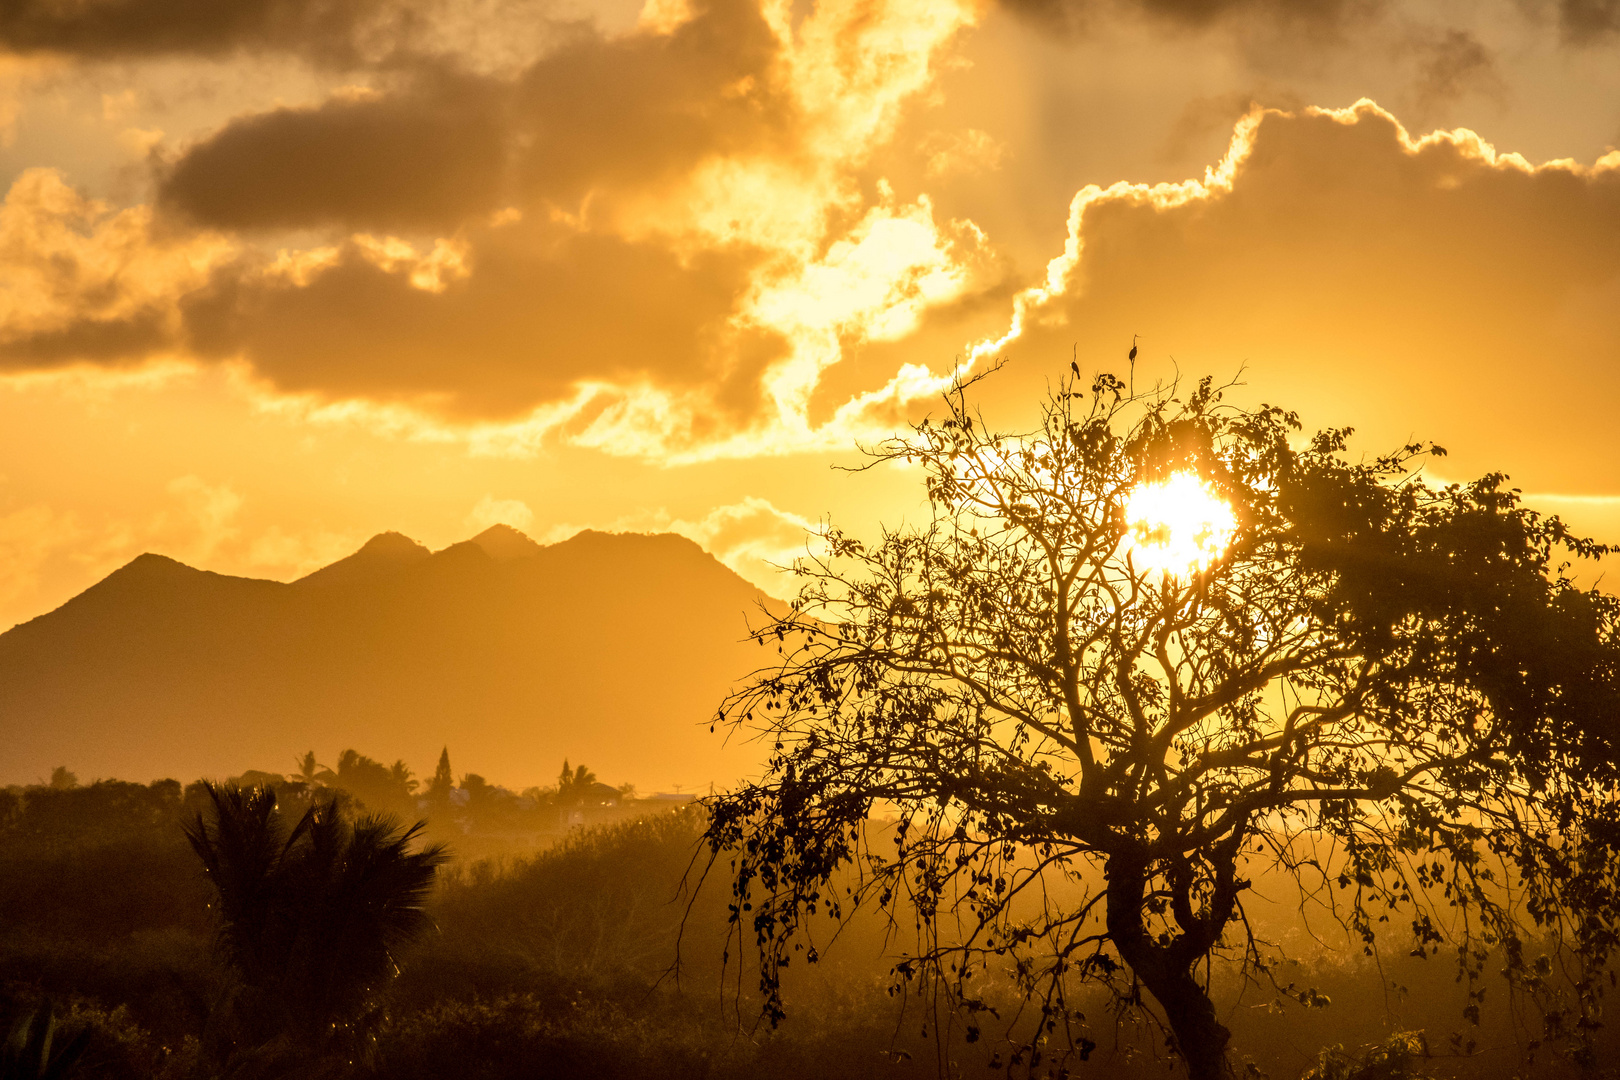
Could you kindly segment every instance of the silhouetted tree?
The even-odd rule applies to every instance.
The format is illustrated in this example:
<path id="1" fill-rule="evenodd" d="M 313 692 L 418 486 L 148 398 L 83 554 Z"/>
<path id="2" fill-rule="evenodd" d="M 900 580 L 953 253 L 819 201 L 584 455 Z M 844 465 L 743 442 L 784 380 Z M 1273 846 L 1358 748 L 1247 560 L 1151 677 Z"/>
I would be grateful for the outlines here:
<path id="1" fill-rule="evenodd" d="M 498 789 L 479 774 L 473 773 L 463 774 L 459 787 L 466 793 L 468 808 L 482 808 L 491 800 L 496 797 Z"/>
<path id="2" fill-rule="evenodd" d="M 414 808 L 413 794 L 416 784 L 403 761 L 399 761 L 391 768 L 350 748 L 340 756 L 334 782 L 336 786 L 355 796 L 370 809 L 381 812 L 408 811 Z"/>
<path id="3" fill-rule="evenodd" d="M 450 804 L 450 795 L 455 786 L 447 746 L 442 749 L 440 758 L 427 791 L 427 796 L 430 801 L 430 807 L 437 812 L 442 812 L 448 809 Z"/>
<path id="4" fill-rule="evenodd" d="M 1226 1076 L 1228 1035 L 1208 996 L 1209 958 L 1232 953 L 1256 976 L 1268 961 L 1243 912 L 1249 873 L 1287 870 L 1372 945 L 1377 924 L 1403 912 L 1416 952 L 1454 949 L 1467 979 L 1478 980 L 1494 948 L 1514 985 L 1542 1001 L 1548 1038 L 1586 1033 L 1617 922 L 1615 740 L 1620 713 L 1616 598 L 1575 585 L 1562 558 L 1606 552 L 1524 507 L 1499 475 L 1437 489 L 1414 474 L 1430 447 L 1415 444 L 1367 462 L 1346 457 L 1347 431 L 1326 431 L 1296 446 L 1297 417 L 1276 408 L 1234 409 L 1206 379 L 1184 400 L 1174 387 L 1139 395 L 1103 374 L 1087 392 L 1066 380 L 1044 400 L 1040 428 L 1015 437 L 991 433 L 957 387 L 944 417 L 874 449 L 875 459 L 921 465 L 932 516 L 869 545 L 830 529 L 827 554 L 798 565 L 806 583 L 793 610 L 754 635 L 782 655 L 721 707 L 720 721 L 762 730 L 775 747 L 766 779 L 714 800 L 708 838 L 717 858 L 731 860 L 736 930 L 756 935 L 767 1015 L 781 1018 L 780 971 L 798 947 L 816 957 L 808 919 L 819 910 L 843 917 L 862 902 L 915 913 L 919 945 L 895 970 L 953 1005 L 971 1041 L 995 1011 L 984 986 L 1007 977 L 1031 1009 L 1005 1024 L 1012 1066 L 1056 1071 L 1094 1046 L 1074 1008 L 1077 981 L 1100 980 L 1129 1004 L 1154 1004 L 1194 1078 Z M 1204 561 L 1156 569 L 1150 554 L 1163 529 L 1131 523 L 1130 499 L 1184 473 L 1227 503 L 1236 521 L 1228 544 L 1207 543 Z M 1544 947 L 1571 961 L 1572 999 L 1557 1000 Z M 896 818 L 888 832 L 868 823 L 877 810 Z"/>
<path id="5" fill-rule="evenodd" d="M 314 751 L 309 749 L 302 757 L 296 759 L 297 771 L 288 778 L 303 783 L 311 788 L 316 786 L 322 773 L 329 771 L 325 766 L 319 764 Z"/>
<path id="6" fill-rule="evenodd" d="M 408 795 L 414 794 L 419 785 L 411 770 L 402 759 L 396 759 L 395 763 L 389 768 L 390 780 Z"/>
<path id="7" fill-rule="evenodd" d="M 49 781 L 48 786 L 55 790 L 70 790 L 78 786 L 77 775 L 63 766 L 56 766 L 52 771 Z"/>
<path id="8" fill-rule="evenodd" d="M 380 988 L 396 969 L 392 953 L 425 925 L 424 903 L 446 854 L 439 844 L 412 851 L 422 825 L 402 829 L 393 819 L 373 816 L 346 822 L 333 802 L 317 803 L 291 824 L 277 809 L 275 792 L 266 788 L 243 789 L 205 785 L 213 814 L 198 814 L 185 831 L 218 894 L 219 938 L 222 954 L 240 983 L 231 1011 L 238 1028 L 226 1034 L 229 1051 L 296 1055 L 320 1053 L 355 1033 Z"/>
<path id="9" fill-rule="evenodd" d="M 571 805 L 583 801 L 591 794 L 592 788 L 597 782 L 597 775 L 582 764 L 572 768 L 566 758 L 559 776 L 558 789 L 558 801 L 560 805 Z"/>

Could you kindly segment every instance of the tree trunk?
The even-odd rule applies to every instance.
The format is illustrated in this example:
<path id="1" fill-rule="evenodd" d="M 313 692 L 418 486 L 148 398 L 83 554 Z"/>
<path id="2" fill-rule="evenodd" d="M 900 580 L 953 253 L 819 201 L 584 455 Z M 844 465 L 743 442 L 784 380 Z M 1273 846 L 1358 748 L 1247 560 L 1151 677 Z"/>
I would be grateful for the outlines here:
<path id="1" fill-rule="evenodd" d="M 1143 921 L 1145 876 L 1140 865 L 1116 856 L 1107 863 L 1107 923 L 1111 940 L 1140 983 L 1157 999 L 1174 1036 L 1177 1051 L 1186 1063 L 1190 1080 L 1227 1080 L 1231 1075 L 1226 1052 L 1231 1033 L 1219 1021 L 1212 1001 L 1192 972 L 1208 950 L 1184 933 L 1162 944 L 1149 933 Z"/>
<path id="2" fill-rule="evenodd" d="M 1204 989 L 1188 968 L 1177 971 L 1166 971 L 1158 978 L 1151 981 L 1144 977 L 1142 982 L 1158 1001 L 1174 1034 L 1178 1051 L 1186 1062 L 1190 1080 L 1226 1080 L 1231 1074 L 1226 1052 L 1231 1033 L 1218 1021 L 1213 1004 Z"/>

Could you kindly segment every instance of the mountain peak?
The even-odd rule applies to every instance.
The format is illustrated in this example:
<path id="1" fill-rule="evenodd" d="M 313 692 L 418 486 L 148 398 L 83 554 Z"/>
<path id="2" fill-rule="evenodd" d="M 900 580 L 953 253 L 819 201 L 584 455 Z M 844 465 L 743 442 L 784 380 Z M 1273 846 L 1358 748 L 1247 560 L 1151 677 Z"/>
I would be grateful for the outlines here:
<path id="1" fill-rule="evenodd" d="M 374 536 L 354 553 L 298 580 L 299 585 L 334 585 L 373 580 L 427 558 L 430 553 L 428 549 L 416 541 L 396 531 L 387 531 Z"/>
<path id="2" fill-rule="evenodd" d="M 541 552 L 544 547 L 514 527 L 504 524 L 494 524 L 467 541 L 476 545 L 492 558 L 498 561 L 506 561 L 533 556 Z"/>
<path id="3" fill-rule="evenodd" d="M 208 573 L 166 556 L 148 552 L 137 556 L 79 596 L 91 594 L 101 595 L 111 592 L 122 594 L 131 590 L 143 590 L 154 587 L 163 588 L 175 582 L 191 581 L 210 576 Z"/>
<path id="4" fill-rule="evenodd" d="M 403 561 L 414 561 L 429 551 L 425 546 L 397 531 L 385 531 L 370 538 L 356 553 L 378 557 L 399 559 Z"/>
<path id="5" fill-rule="evenodd" d="M 110 576 L 129 577 L 133 576 L 152 577 L 187 576 L 203 573 L 197 569 L 170 557 L 150 552 L 146 552 L 133 559 Z"/>

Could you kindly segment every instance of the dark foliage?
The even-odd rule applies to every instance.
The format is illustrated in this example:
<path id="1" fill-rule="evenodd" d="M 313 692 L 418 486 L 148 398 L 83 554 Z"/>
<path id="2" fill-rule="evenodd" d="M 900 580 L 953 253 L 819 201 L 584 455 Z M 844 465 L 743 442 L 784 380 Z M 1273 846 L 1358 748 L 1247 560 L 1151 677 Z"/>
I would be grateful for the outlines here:
<path id="1" fill-rule="evenodd" d="M 1339 1046 L 1328 1048 L 1321 1053 L 1316 1063 L 1300 1080 L 1409 1080 L 1420 1075 L 1417 1071 L 1419 1060 L 1432 1057 L 1422 1033 L 1400 1032 L 1360 1055 L 1349 1053 Z"/>
<path id="2" fill-rule="evenodd" d="M 206 923 L 199 915 L 203 892 L 178 827 L 184 811 L 181 785 L 171 779 L 144 785 L 109 780 L 71 789 L 36 787 L 6 793 L 0 807 L 0 922 L 31 927 L 35 935 L 103 944 L 142 929 L 168 928 L 201 931 Z M 61 902 L 68 895 L 75 898 L 71 904 Z"/>
<path id="3" fill-rule="evenodd" d="M 350 748 L 340 756 L 334 779 L 335 785 L 351 793 L 365 805 L 378 813 L 412 814 L 416 811 L 414 794 L 418 785 L 412 777 L 411 770 L 399 759 L 391 766 L 386 766 Z"/>
<path id="4" fill-rule="evenodd" d="M 33 1011 L 19 1016 L 13 1023 L 4 1044 L 0 1046 L 0 1080 L 64 1080 L 72 1074 L 89 1043 L 90 1031 L 84 1027 L 70 1033 L 60 1031 L 52 1004 L 47 999 Z"/>
<path id="5" fill-rule="evenodd" d="M 332 802 L 316 802 L 293 822 L 278 811 L 274 791 L 204 785 L 213 811 L 187 822 L 186 835 L 218 893 L 219 947 L 238 984 L 217 1030 L 215 1052 L 228 1060 L 252 1053 L 266 1058 L 351 1052 L 374 1013 L 380 991 L 395 970 L 394 953 L 425 925 L 424 905 L 445 854 L 437 845 L 411 851 L 422 826 L 403 829 L 390 819 L 369 816 L 350 823 Z"/>
<path id="6" fill-rule="evenodd" d="M 961 1028 L 943 1038 L 919 1000 L 898 1017 L 884 979 L 891 961 L 885 919 L 872 912 L 844 924 L 838 948 L 813 967 L 797 963 L 782 973 L 794 1021 L 775 1031 L 754 1027 L 749 999 L 738 1016 L 735 981 L 721 982 L 720 958 L 728 917 L 724 889 L 683 894 L 680 884 L 707 823 L 701 806 L 587 831 L 536 855 L 445 867 L 428 906 L 433 926 L 396 954 L 402 974 L 381 984 L 365 1054 L 331 1056 L 315 1064 L 347 1079 L 432 1076 L 525 1080 L 623 1075 L 700 1076 L 715 1080 L 909 1080 L 936 1075 L 942 1063 L 962 1076 L 985 1075 L 992 1039 L 968 1044 Z M 50 869 L 65 886 L 45 913 L 16 908 L 0 927 L 0 1037 L 52 997 L 60 1033 L 91 1032 L 79 1073 L 102 1080 L 213 1080 L 223 1074 L 218 1054 L 202 1054 L 203 1037 L 217 1050 L 232 977 L 212 959 L 206 906 L 211 890 L 181 835 L 179 808 L 163 828 L 184 859 L 173 875 L 149 883 L 137 867 L 95 882 Z M 1532 1034 L 1515 1027 L 1506 994 L 1476 1001 L 1445 965 L 1394 953 L 1363 959 L 1340 935 L 1276 973 L 1333 1007 L 1301 1009 L 1277 992 L 1246 995 L 1238 968 L 1215 964 L 1211 989 L 1238 1055 L 1275 1080 L 1294 1080 L 1330 1044 L 1344 1047 L 1321 1060 L 1341 1072 L 1376 1059 L 1388 1032 L 1426 1029 L 1437 1058 L 1408 1062 L 1419 1074 L 1485 1080 L 1562 1080 L 1566 1064 L 1546 1058 L 1530 1069 L 1521 1051 Z M 1107 1080 L 1148 1080 L 1166 1075 L 1161 1041 L 1154 1031 L 1132 1025 L 1114 1032 L 1102 988 L 1082 988 L 1071 1004 L 1091 1016 L 1098 1048 L 1076 1074 Z M 123 919 L 128 934 L 40 934 L 38 921 L 89 927 L 104 893 L 132 895 L 145 888 L 170 890 L 171 909 L 139 907 Z M 1297 941 L 1306 932 L 1277 877 L 1256 876 L 1255 888 L 1274 908 L 1251 912 L 1263 936 Z M 125 836 L 121 805 L 103 797 L 100 824 L 78 807 L 73 844 L 57 845 L 66 866 L 105 835 Z M 1461 1025 L 1459 1051 L 1477 1037 L 1471 1056 L 1446 1058 L 1459 1007 L 1480 1005 L 1479 1028 Z M 683 973 L 678 985 L 668 974 L 683 916 L 686 922 Z M 295 784 L 282 792 L 281 811 L 296 818 L 303 810 Z M 242 1055 L 235 1068 L 283 1067 L 288 1060 Z M 0 829 L 0 861 L 15 859 L 18 839 Z M 46 835 L 62 832 L 37 811 L 34 822 Z M 212 806 L 200 784 L 194 810 Z M 1607 1028 L 1607 1057 L 1620 1052 Z M 37 789 L 16 789 L 19 804 Z"/>
<path id="7" fill-rule="evenodd" d="M 604 1080 L 634 1080 L 652 1075 L 675 1080 L 702 1080 L 713 1075 L 710 1041 L 700 1026 L 688 1024 L 670 1029 L 647 1017 L 630 1015 L 613 1005 L 572 1003 L 553 1004 L 522 995 L 488 1001 L 448 1002 L 410 1015 L 384 1031 L 375 1076 L 389 1080 L 438 1080 L 452 1075 L 467 1080 L 507 1080 L 514 1077 L 553 1078 L 595 1077 Z"/>
<path id="8" fill-rule="evenodd" d="M 435 909 L 436 931 L 410 953 L 394 997 L 400 1009 L 427 1008 L 444 998 L 503 997 L 518 991 L 561 1006 L 580 997 L 629 1005 L 647 994 L 672 964 L 681 921 L 689 899 L 680 890 L 680 881 L 697 847 L 707 820 L 698 806 L 576 833 L 540 855 L 501 863 L 490 861 L 453 867 L 443 874 Z M 702 921 L 713 928 L 724 917 L 706 897 Z M 708 933 L 704 943 L 718 945 L 720 936 Z"/>

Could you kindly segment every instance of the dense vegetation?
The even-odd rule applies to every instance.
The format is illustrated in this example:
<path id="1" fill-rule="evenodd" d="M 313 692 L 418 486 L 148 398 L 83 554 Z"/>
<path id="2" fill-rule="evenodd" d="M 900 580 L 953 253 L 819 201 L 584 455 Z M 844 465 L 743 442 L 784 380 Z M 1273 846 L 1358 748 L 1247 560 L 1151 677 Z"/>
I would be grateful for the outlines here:
<path id="1" fill-rule="evenodd" d="M 0 1035 L 50 1015 L 59 1050 L 80 1036 L 83 1048 L 62 1076 L 180 1080 L 229 1075 L 370 1078 L 667 1077 L 700 1080 L 934 1076 L 942 1059 L 960 1075 L 993 1075 L 1010 1063 L 893 996 L 886 924 L 873 918 L 852 923 L 818 965 L 789 967 L 783 982 L 790 1018 L 774 1031 L 763 1025 L 735 951 L 724 960 L 729 894 L 723 887 L 683 888 L 708 820 L 702 807 L 690 805 L 558 833 L 544 850 L 455 862 L 440 872 L 426 930 L 397 954 L 399 973 L 375 987 L 364 1037 L 304 1072 L 253 1071 L 239 1062 L 227 1073 L 212 1054 L 235 978 L 218 936 L 213 891 L 182 829 L 212 805 L 203 784 L 102 782 L 75 787 L 63 776 L 57 785 L 0 792 Z M 1292 936 L 1301 960 L 1287 975 L 1312 990 L 1311 1007 L 1243 986 L 1235 972 L 1217 972 L 1216 989 L 1238 1053 L 1275 1080 L 1297 1077 L 1331 1046 L 1324 1076 L 1469 1076 L 1561 1075 L 1567 1063 L 1547 1058 L 1528 1070 L 1522 1053 L 1530 1035 L 1510 1022 L 1503 993 L 1486 995 L 1477 1028 L 1464 1027 L 1457 1044 L 1475 1053 L 1453 1058 L 1450 1039 L 1468 991 L 1446 965 L 1393 954 L 1376 963 L 1343 938 L 1313 946 L 1286 898 L 1279 895 L 1267 933 Z M 1100 997 L 1079 1003 L 1100 1046 L 1077 1074 L 1130 1080 L 1167 1073 L 1161 1032 L 1116 1023 Z M 476 800 L 458 782 L 447 821 L 428 806 L 429 834 L 455 843 L 510 824 L 509 816 L 476 817 Z M 336 795 L 347 821 L 358 822 L 371 807 L 336 784 L 334 780 L 280 778 L 279 795 L 288 813 Z M 1385 1072 L 1357 1074 L 1345 1064 L 1396 1036 Z M 536 805 L 497 791 L 487 795 L 508 814 L 536 814 Z M 1433 1058 L 1403 1052 L 1425 1044 L 1406 1031 L 1422 1031 Z M 567 796 L 560 785 L 537 793 L 548 801 Z"/>

